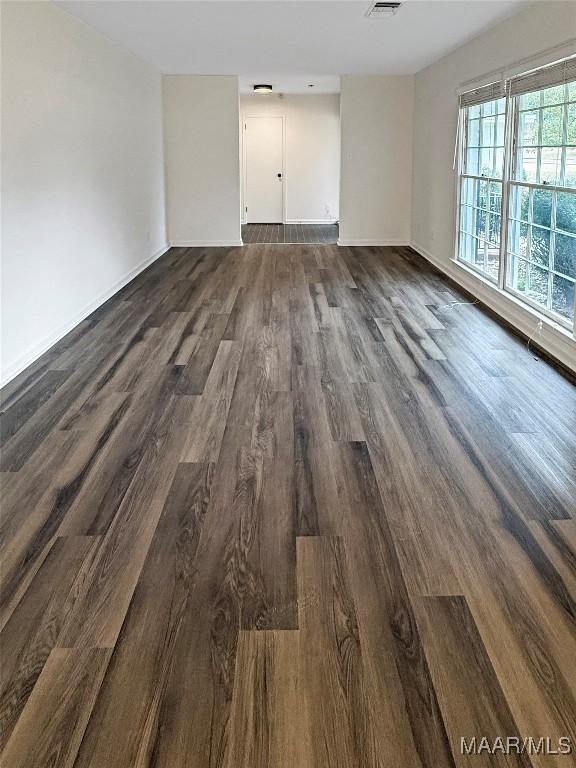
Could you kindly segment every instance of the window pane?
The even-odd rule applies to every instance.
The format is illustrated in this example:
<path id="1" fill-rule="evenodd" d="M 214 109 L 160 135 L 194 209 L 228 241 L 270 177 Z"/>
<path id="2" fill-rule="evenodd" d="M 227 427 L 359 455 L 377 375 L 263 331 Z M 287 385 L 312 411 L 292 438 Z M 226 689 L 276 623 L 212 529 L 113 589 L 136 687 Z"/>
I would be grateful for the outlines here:
<path id="1" fill-rule="evenodd" d="M 508 228 L 508 241 L 507 243 L 508 251 L 515 254 L 520 254 L 520 223 L 514 220 L 510 220 Z"/>
<path id="2" fill-rule="evenodd" d="M 520 98 L 520 109 L 528 109 L 540 106 L 540 92 L 531 92 L 533 93 L 523 94 Z"/>
<path id="3" fill-rule="evenodd" d="M 459 241 L 459 250 L 458 257 L 460 260 L 468 263 L 472 263 L 472 243 L 473 239 L 471 235 L 460 232 Z"/>
<path id="4" fill-rule="evenodd" d="M 505 99 L 482 104 L 479 109 L 471 107 L 464 111 L 464 118 L 466 122 L 464 154 L 464 166 L 466 174 L 501 178 L 503 173 L 503 153 L 505 118 Z"/>
<path id="5" fill-rule="evenodd" d="M 522 181 L 526 181 L 530 183 L 536 183 L 537 179 L 537 166 L 539 150 L 534 148 L 521 148 L 519 152 L 518 162 L 518 166 L 516 170 L 516 178 Z"/>
<path id="6" fill-rule="evenodd" d="M 509 223 L 507 248 L 510 252 L 527 259 L 529 256 L 529 238 L 530 228 L 528 224 L 512 220 Z"/>
<path id="7" fill-rule="evenodd" d="M 500 148 L 496 148 L 495 163 L 495 172 L 494 176 L 497 178 L 501 178 L 503 176 L 504 164 L 504 147 Z"/>
<path id="8" fill-rule="evenodd" d="M 490 182 L 489 189 L 489 197 L 488 206 L 490 211 L 494 212 L 499 214 L 501 212 L 502 190 L 502 184 L 497 182 Z"/>
<path id="9" fill-rule="evenodd" d="M 539 132 L 539 121 L 541 113 L 541 110 L 520 112 L 519 129 L 519 144 L 525 146 L 538 144 Z"/>
<path id="10" fill-rule="evenodd" d="M 541 152 L 540 183 L 559 184 L 561 176 L 561 169 L 562 151 L 560 147 L 542 147 Z"/>
<path id="11" fill-rule="evenodd" d="M 482 105 L 482 116 L 493 116 L 496 112 L 496 101 L 490 101 L 486 102 Z"/>
<path id="12" fill-rule="evenodd" d="M 499 247 L 500 243 L 501 219 L 500 215 L 492 213 L 491 212 L 489 220 L 489 226 L 488 239 L 490 244 Z"/>
<path id="13" fill-rule="evenodd" d="M 564 108 L 560 106 L 546 108 L 542 110 L 542 136 L 541 145 L 562 145 Z"/>
<path id="14" fill-rule="evenodd" d="M 568 193 L 558 192 L 556 204 L 556 226 L 558 229 L 576 234 L 576 193 Z"/>
<path id="15" fill-rule="evenodd" d="M 526 282 L 525 295 L 536 303 L 546 307 L 548 298 L 548 271 L 528 262 L 526 269 Z"/>
<path id="16" fill-rule="evenodd" d="M 568 97 L 569 101 L 576 101 L 576 81 L 568 83 Z"/>
<path id="17" fill-rule="evenodd" d="M 570 320 L 574 321 L 574 282 L 557 275 L 553 275 L 552 292 L 552 309 L 559 314 Z"/>
<path id="18" fill-rule="evenodd" d="M 492 117 L 485 117 L 482 121 L 481 140 L 481 145 L 485 147 L 489 146 L 493 146 L 495 143 L 495 131 L 496 119 L 493 115 Z"/>
<path id="19" fill-rule="evenodd" d="M 488 277 L 496 281 L 498 279 L 499 267 L 499 245 L 494 245 L 488 244 L 487 249 L 487 259 L 485 273 Z"/>
<path id="20" fill-rule="evenodd" d="M 540 227 L 532 226 L 530 232 L 530 237 L 529 258 L 538 264 L 547 268 L 549 267 L 549 259 L 551 234 L 550 230 Z"/>
<path id="21" fill-rule="evenodd" d="M 499 114 L 497 118 L 496 127 L 496 142 L 495 142 L 497 146 L 504 146 L 505 140 L 505 114 Z"/>
<path id="22" fill-rule="evenodd" d="M 460 202 L 463 205 L 473 206 L 477 208 L 488 209 L 489 201 L 489 181 L 480 179 L 462 178 Z M 501 182 L 492 182 L 500 191 L 500 196 L 502 186 Z M 498 192 L 495 188 L 493 194 L 497 196 Z"/>
<path id="23" fill-rule="evenodd" d="M 479 119 L 470 119 L 468 123 L 468 135 L 467 139 L 468 143 L 468 146 L 480 146 L 480 136 Z"/>
<path id="24" fill-rule="evenodd" d="M 528 257 L 529 247 L 529 229 L 530 229 L 528 224 L 520 223 L 519 230 L 519 242 L 517 252 L 521 256 Z"/>
<path id="25" fill-rule="evenodd" d="M 466 233 L 471 234 L 474 232 L 474 221 L 475 211 L 473 208 L 466 206 L 461 206 L 460 226 L 461 230 Z"/>
<path id="26" fill-rule="evenodd" d="M 514 185 L 512 188 L 510 198 L 510 217 L 514 219 L 528 221 L 529 198 L 530 192 L 528 188 Z"/>
<path id="27" fill-rule="evenodd" d="M 487 148 L 483 148 L 481 151 L 481 175 L 490 176 L 496 175 L 494 172 L 494 149 L 491 147 Z"/>
<path id="28" fill-rule="evenodd" d="M 476 209 L 475 228 L 474 235 L 483 239 L 487 236 L 487 217 L 488 215 L 486 211 L 482 209 Z"/>
<path id="29" fill-rule="evenodd" d="M 484 238 L 480 239 L 476 239 L 475 242 L 476 247 L 474 256 L 475 260 L 475 266 L 480 270 L 484 272 L 485 260 L 485 256 L 486 244 Z"/>
<path id="30" fill-rule="evenodd" d="M 552 200 L 552 191 L 540 189 L 534 189 L 532 193 L 532 222 L 538 225 L 550 228 L 551 226 Z"/>
<path id="31" fill-rule="evenodd" d="M 468 234 L 461 233 L 459 244 L 459 259 L 477 268 L 484 272 L 484 242 Z"/>
<path id="32" fill-rule="evenodd" d="M 565 152 L 565 161 L 563 186 L 576 188 L 576 147 L 566 147 Z"/>
<path id="33" fill-rule="evenodd" d="M 548 297 L 548 272 L 535 265 L 530 263 L 519 257 L 511 255 L 508 261 L 508 267 L 507 284 L 517 292 L 525 296 L 534 302 L 546 308 Z"/>
<path id="34" fill-rule="evenodd" d="M 478 181 L 478 187 L 477 200 L 475 204 L 484 209 L 488 209 L 488 199 L 489 181 Z"/>
<path id="35" fill-rule="evenodd" d="M 466 205 L 470 206 L 475 204 L 474 201 L 475 188 L 477 181 L 473 179 L 462 178 L 461 182 L 460 201 L 462 205 Z"/>
<path id="36" fill-rule="evenodd" d="M 479 155 L 480 151 L 478 148 L 468 149 L 466 154 L 465 171 L 466 173 L 474 175 L 480 175 L 480 162 L 479 158 L 480 154 Z"/>
<path id="37" fill-rule="evenodd" d="M 543 100 L 543 105 L 555 104 L 559 104 L 565 101 L 565 85 L 559 85 L 543 90 L 542 94 Z"/>
<path id="38" fill-rule="evenodd" d="M 576 103 L 568 104 L 567 111 L 567 140 L 568 144 L 576 144 Z"/>
<path id="39" fill-rule="evenodd" d="M 507 284 L 516 291 L 522 293 L 525 291 L 527 262 L 523 259 L 513 254 L 509 254 L 508 258 L 507 279 Z"/>
<path id="40" fill-rule="evenodd" d="M 458 258 L 474 267 L 492 279 L 498 279 L 501 228 L 502 183 L 479 179 L 461 178 Z M 503 172 L 504 162 L 505 120 L 506 98 L 482 104 L 479 108 L 468 107 L 463 113 L 466 124 L 464 135 L 464 166 L 466 174 L 501 179 Z"/>
<path id="41" fill-rule="evenodd" d="M 576 236 L 571 236 L 556 232 L 555 238 L 554 261 L 554 269 L 572 278 L 576 278 Z"/>

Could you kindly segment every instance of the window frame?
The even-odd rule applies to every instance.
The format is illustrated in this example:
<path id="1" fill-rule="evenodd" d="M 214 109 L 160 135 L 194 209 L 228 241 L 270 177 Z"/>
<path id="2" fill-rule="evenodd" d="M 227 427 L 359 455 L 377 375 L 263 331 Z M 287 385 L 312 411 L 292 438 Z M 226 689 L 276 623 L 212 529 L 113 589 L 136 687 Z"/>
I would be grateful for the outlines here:
<path id="1" fill-rule="evenodd" d="M 459 264 L 463 264 L 477 274 L 494 285 L 500 285 L 500 281 L 502 258 L 502 249 L 504 233 L 504 191 L 505 187 L 504 182 L 506 171 L 506 148 L 508 117 L 508 97 L 504 95 L 478 105 L 482 108 L 484 103 L 496 102 L 504 98 L 504 148 L 502 176 L 484 175 L 473 174 L 466 172 L 466 153 L 469 148 L 467 141 L 469 121 L 467 113 L 471 106 L 459 107 L 459 125 L 463 129 L 459 131 L 458 144 L 456 218 L 455 259 Z M 476 236 L 463 230 L 461 225 L 462 193 L 462 183 L 464 179 L 481 182 L 486 182 L 490 191 L 490 185 L 494 182 L 501 185 L 502 191 L 499 215 L 500 219 L 500 233 L 498 275 L 494 279 L 490 274 L 471 263 L 459 258 L 462 234 L 471 236 L 478 240 Z M 489 223 L 493 212 L 488 201 L 485 234 L 484 264 L 487 264 L 487 252 L 489 232 Z M 493 173 L 496 151 L 501 146 L 496 144 L 496 136 L 494 136 L 494 144 L 488 147 L 493 150 L 493 158 L 492 171 Z M 497 133 L 497 118 L 500 113 L 495 112 L 494 129 Z M 481 141 L 481 132 L 479 123 L 479 141 Z M 482 150 L 481 144 L 477 149 Z"/>
<path id="2" fill-rule="evenodd" d="M 524 306 L 547 318 L 576 336 L 576 277 L 573 282 L 571 277 L 554 269 L 555 240 L 556 236 L 555 213 L 558 194 L 567 193 L 576 196 L 576 188 L 545 182 L 524 182 L 514 177 L 519 161 L 520 131 L 520 111 L 520 104 L 521 94 L 512 95 L 506 87 L 505 100 L 504 154 L 502 178 L 466 173 L 466 159 L 469 105 L 458 105 L 458 131 L 455 168 L 456 174 L 456 205 L 455 216 L 454 261 L 506 295 L 513 297 Z M 509 230 L 512 220 L 510 207 L 513 190 L 522 188 L 530 190 L 532 200 L 532 189 L 541 189 L 552 192 L 553 197 L 550 226 L 550 243 L 547 266 L 536 265 L 547 272 L 547 304 L 551 303 L 551 294 L 554 274 L 567 279 L 574 284 L 574 307 L 572 320 L 530 298 L 515 289 L 508 281 L 509 262 L 513 259 L 508 248 Z M 492 181 L 502 184 L 500 215 L 501 224 L 498 275 L 496 280 L 486 272 L 460 257 L 461 239 L 464 232 L 462 222 L 462 199 L 463 180 L 468 178 L 488 182 L 488 190 Z M 561 149 L 561 175 L 558 181 L 565 182 L 565 159 L 568 142 L 568 105 L 574 103 L 565 94 L 563 104 L 563 131 Z M 542 110 L 546 107 L 560 105 L 544 105 L 541 96 L 539 106 L 534 108 L 540 110 L 538 143 L 537 147 L 541 145 L 543 117 Z M 541 151 L 537 156 L 537 168 L 541 168 Z M 528 263 L 528 258 L 515 254 Z M 486 231 L 487 236 L 489 222 L 487 218 Z M 497 96 L 489 101 L 498 101 Z M 533 226 L 529 218 L 529 227 Z"/>

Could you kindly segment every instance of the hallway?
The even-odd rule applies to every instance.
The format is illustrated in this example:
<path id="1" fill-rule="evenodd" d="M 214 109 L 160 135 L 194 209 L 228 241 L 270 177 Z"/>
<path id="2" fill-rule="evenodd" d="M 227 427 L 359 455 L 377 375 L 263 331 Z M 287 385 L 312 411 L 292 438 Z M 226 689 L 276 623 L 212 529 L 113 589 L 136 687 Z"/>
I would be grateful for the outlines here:
<path id="1" fill-rule="evenodd" d="M 338 224 L 244 224 L 242 228 L 242 239 L 245 244 L 263 243 L 268 244 L 280 243 L 289 244 L 336 244 L 338 237 Z"/>

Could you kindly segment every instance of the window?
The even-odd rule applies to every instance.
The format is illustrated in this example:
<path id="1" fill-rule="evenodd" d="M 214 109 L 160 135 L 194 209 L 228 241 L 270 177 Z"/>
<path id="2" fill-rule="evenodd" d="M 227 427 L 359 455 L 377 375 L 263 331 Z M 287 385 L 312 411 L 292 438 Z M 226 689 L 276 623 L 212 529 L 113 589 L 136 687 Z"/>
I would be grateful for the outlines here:
<path id="1" fill-rule="evenodd" d="M 574 327 L 576 270 L 576 56 L 563 62 L 511 79 L 506 84 L 496 83 L 461 95 L 461 133 L 459 169 L 459 201 L 456 258 L 494 283 L 565 326 Z"/>
<path id="2" fill-rule="evenodd" d="M 464 108 L 464 127 L 465 145 L 463 161 L 463 172 L 460 179 L 459 258 L 494 281 L 498 279 L 500 255 L 502 200 L 502 183 L 504 163 L 504 151 L 506 99 L 500 98 Z"/>
<path id="3" fill-rule="evenodd" d="M 507 246 L 506 288 L 553 316 L 571 324 L 574 320 L 574 289 L 576 278 L 576 83 L 569 83 L 526 93 L 516 97 L 516 149 L 512 169 Z"/>

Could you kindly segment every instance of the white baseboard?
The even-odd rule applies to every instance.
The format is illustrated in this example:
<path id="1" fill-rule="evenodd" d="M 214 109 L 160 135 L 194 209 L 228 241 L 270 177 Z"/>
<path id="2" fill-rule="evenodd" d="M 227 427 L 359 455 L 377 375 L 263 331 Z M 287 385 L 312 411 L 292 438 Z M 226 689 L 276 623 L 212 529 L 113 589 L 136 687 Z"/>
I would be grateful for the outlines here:
<path id="1" fill-rule="evenodd" d="M 89 303 L 78 313 L 55 331 L 50 332 L 41 341 L 30 348 L 12 363 L 7 366 L 2 373 L 2 380 L 0 386 L 4 386 L 35 361 L 100 306 L 168 250 L 170 246 L 166 243 L 160 249 L 140 263 L 110 287 Z"/>
<path id="2" fill-rule="evenodd" d="M 409 242 L 405 239 L 353 239 L 339 238 L 336 245 L 343 246 L 407 246 Z"/>
<path id="3" fill-rule="evenodd" d="M 338 223 L 338 219 L 286 219 L 284 224 L 314 224 L 333 225 Z"/>
<path id="4" fill-rule="evenodd" d="M 526 308 L 520 301 L 510 294 L 503 293 L 491 283 L 472 273 L 463 266 L 452 260 L 446 261 L 440 259 L 415 242 L 410 242 L 411 247 L 425 259 L 472 294 L 511 325 L 530 338 L 540 347 L 560 362 L 567 368 L 576 373 L 576 340 L 567 329 L 561 327 L 550 319 L 534 310 Z"/>
<path id="5" fill-rule="evenodd" d="M 182 240 L 170 241 L 170 247 L 229 247 L 242 246 L 243 244 L 242 238 L 235 240 Z"/>

